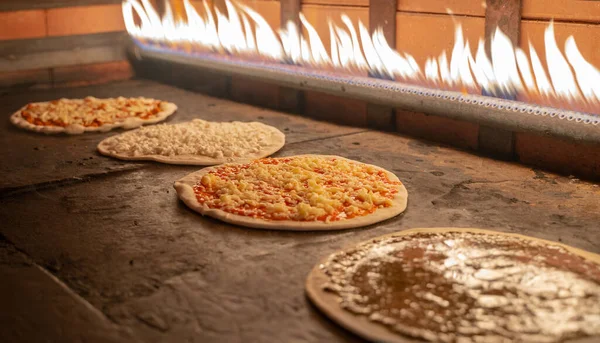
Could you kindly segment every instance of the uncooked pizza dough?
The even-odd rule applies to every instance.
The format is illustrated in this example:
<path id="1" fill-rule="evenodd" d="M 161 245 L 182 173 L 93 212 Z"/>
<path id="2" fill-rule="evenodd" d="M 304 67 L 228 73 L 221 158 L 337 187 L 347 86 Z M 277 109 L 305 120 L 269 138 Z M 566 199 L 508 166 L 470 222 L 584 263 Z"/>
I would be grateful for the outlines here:
<path id="1" fill-rule="evenodd" d="M 147 98 L 128 98 L 120 97 L 116 98 L 100 99 L 92 97 L 87 97 L 83 99 L 62 99 L 46 102 L 30 103 L 13 114 L 10 119 L 13 124 L 27 130 L 50 134 L 57 133 L 79 134 L 89 131 L 106 131 L 120 127 L 126 129 L 136 128 L 142 125 L 156 123 L 164 120 L 176 111 L 177 107 L 174 103 Z"/>
<path id="2" fill-rule="evenodd" d="M 204 165 L 212 165 L 244 159 L 266 157 L 281 149 L 285 143 L 285 135 L 274 127 L 257 122 L 212 122 L 196 119 L 190 122 L 174 124 L 162 124 L 144 127 L 107 138 L 98 145 L 98 151 L 105 155 L 126 160 L 150 160 L 173 164 Z"/>
<path id="3" fill-rule="evenodd" d="M 370 340 L 381 342 L 412 342 L 416 339 L 439 342 L 554 342 L 580 338 L 577 342 L 598 342 L 600 331 L 600 256 L 561 244 L 520 235 L 475 229 L 438 228 L 434 229 L 414 229 L 379 237 L 334 254 L 315 267 L 307 278 L 306 290 L 309 297 L 325 314 L 346 328 Z"/>
<path id="4" fill-rule="evenodd" d="M 239 163 L 232 163 L 206 168 L 191 174 L 175 182 L 174 186 L 181 200 L 192 209 L 202 214 L 216 218 L 229 223 L 256 228 L 283 230 L 333 230 L 360 227 L 372 224 L 394 217 L 405 210 L 407 203 L 407 190 L 394 174 L 379 167 L 336 156 L 316 155 L 301 155 L 278 158 L 268 158 Z"/>

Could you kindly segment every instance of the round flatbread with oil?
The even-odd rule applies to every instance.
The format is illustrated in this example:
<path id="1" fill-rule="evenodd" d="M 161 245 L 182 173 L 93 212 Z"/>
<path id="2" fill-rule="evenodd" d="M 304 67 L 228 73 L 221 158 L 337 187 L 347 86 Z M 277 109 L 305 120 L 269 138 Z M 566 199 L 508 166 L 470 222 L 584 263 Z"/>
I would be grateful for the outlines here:
<path id="1" fill-rule="evenodd" d="M 597 342 L 600 334 L 600 256 L 562 244 L 526 236 L 478 229 L 440 228 L 406 230 L 372 239 L 331 255 L 316 265 L 307 278 L 306 289 L 309 299 L 326 315 L 347 329 L 369 340 L 379 342 L 415 342 L 424 340 L 435 342 L 557 342 L 575 339 L 579 342 Z"/>
<path id="2" fill-rule="evenodd" d="M 93 97 L 87 97 L 83 99 L 60 99 L 52 101 L 31 103 L 18 110 L 9 118 L 14 125 L 27 130 L 49 134 L 61 133 L 74 134 L 97 131 L 105 132 L 116 128 L 133 129 L 142 125 L 156 123 L 164 120 L 175 112 L 177 107 L 174 103 L 148 98 L 124 98 L 124 97 L 101 99 Z"/>
<path id="3" fill-rule="evenodd" d="M 232 163 L 206 168 L 186 176 L 175 182 L 174 186 L 180 199 L 189 207 L 199 213 L 233 224 L 255 228 L 281 230 L 334 230 L 354 228 L 370 225 L 396 216 L 406 209 L 408 195 L 405 187 L 394 174 L 382 168 L 337 156 L 323 155 L 300 155 L 287 157 L 258 159 L 244 162 Z"/>

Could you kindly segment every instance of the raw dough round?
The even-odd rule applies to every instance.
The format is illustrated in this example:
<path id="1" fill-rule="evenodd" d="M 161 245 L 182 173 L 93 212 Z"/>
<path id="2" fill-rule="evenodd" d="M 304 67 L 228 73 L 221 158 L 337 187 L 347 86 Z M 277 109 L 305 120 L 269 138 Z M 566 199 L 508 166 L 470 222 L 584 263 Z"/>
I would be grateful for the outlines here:
<path id="1" fill-rule="evenodd" d="M 280 150 L 285 145 L 285 135 L 276 128 L 259 122 L 212 122 L 196 119 L 189 122 L 173 124 L 163 124 L 145 127 L 106 138 L 98 146 L 98 151 L 104 155 L 124 160 L 148 160 L 171 164 L 194 165 L 214 165 L 244 159 L 266 157 Z"/>

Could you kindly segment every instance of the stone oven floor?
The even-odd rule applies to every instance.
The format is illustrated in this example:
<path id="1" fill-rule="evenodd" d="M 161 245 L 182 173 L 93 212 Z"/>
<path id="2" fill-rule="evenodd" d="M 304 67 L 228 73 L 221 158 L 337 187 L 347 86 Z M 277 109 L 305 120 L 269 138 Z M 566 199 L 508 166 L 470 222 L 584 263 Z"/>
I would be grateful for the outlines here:
<path id="1" fill-rule="evenodd" d="M 149 81 L 137 80 L 75 89 L 55 89 L 0 96 L 0 109 L 4 116 L 0 129 L 1 182 L 0 186 L 0 341 L 85 341 L 310 342 L 343 342 L 360 340 L 323 317 L 304 296 L 305 276 L 320 259 L 339 249 L 376 236 L 416 227 L 479 227 L 519 233 L 565 243 L 596 253 L 600 252 L 600 187 L 596 184 L 534 170 L 524 166 L 497 161 L 399 135 L 330 124 L 214 98 Z M 127 96 L 155 97 L 177 103 L 180 109 L 168 122 L 186 121 L 196 117 L 211 120 L 259 120 L 282 129 L 289 142 L 276 156 L 311 153 L 334 154 L 378 165 L 392 171 L 406 184 L 410 201 L 404 214 L 379 224 L 360 229 L 331 232 L 282 232 L 245 229 L 198 216 L 178 200 L 172 182 L 200 167 L 123 162 L 98 155 L 95 144 L 115 132 L 67 136 L 45 136 L 14 128 L 7 117 L 27 102 L 91 95 L 98 97 Z"/>

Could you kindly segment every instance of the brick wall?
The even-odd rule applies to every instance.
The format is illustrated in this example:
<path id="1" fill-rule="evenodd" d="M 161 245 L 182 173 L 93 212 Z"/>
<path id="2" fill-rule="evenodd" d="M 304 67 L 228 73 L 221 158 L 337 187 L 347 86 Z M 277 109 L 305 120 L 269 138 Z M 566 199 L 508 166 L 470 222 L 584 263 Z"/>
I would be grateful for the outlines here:
<path id="1" fill-rule="evenodd" d="M 125 31 L 121 10 L 121 5 L 117 3 L 90 5 L 81 4 L 77 1 L 57 2 L 56 7 L 47 1 L 48 6 L 41 6 L 35 2 L 3 0 L 4 4 L 0 4 L 0 45 L 10 59 L 20 60 L 20 63 L 2 65 L 0 72 L 0 88 L 26 86 L 58 86 L 107 81 L 130 78 L 132 73 L 129 63 L 116 50 L 108 56 L 101 56 L 105 50 L 97 48 L 95 56 L 79 54 L 60 53 L 61 44 L 68 43 L 71 38 L 84 42 L 88 35 L 96 40 L 104 33 L 108 40 L 111 34 Z M 43 51 L 33 51 L 39 44 L 52 47 L 52 55 L 48 53 L 48 60 L 44 60 Z M 67 44 L 64 49 L 77 50 L 77 46 Z M 18 10 L 3 9 L 11 3 Z"/>
<path id="2" fill-rule="evenodd" d="M 395 47 L 402 52 L 409 52 L 422 66 L 427 57 L 438 56 L 444 49 L 450 54 L 454 41 L 454 25 L 459 22 L 474 54 L 479 39 L 485 36 L 485 1 L 440 0 L 397 0 Z M 570 35 L 574 36 L 584 57 L 595 66 L 600 66 L 600 3 L 592 1 L 562 0 L 522 0 L 520 46 L 528 51 L 529 41 L 535 47 L 541 60 L 545 64 L 544 30 L 553 18 L 558 46 L 563 50 L 566 38 Z M 590 146 L 543 136 L 521 133 L 514 135 L 513 158 L 525 163 L 564 173 L 579 175 L 590 178 L 600 178 L 600 146 Z M 394 122 L 398 132 L 471 150 L 479 150 L 479 125 L 472 123 L 424 114 L 405 111 L 397 109 Z M 325 120 L 340 122 L 351 125 L 365 126 L 367 122 L 367 104 L 353 99 L 340 98 L 313 92 L 305 92 L 303 113 L 306 115 Z M 337 20 L 342 12 L 348 14 L 356 26 L 358 19 L 368 26 L 369 16 L 369 0 L 303 0 L 301 10 L 320 35 L 326 48 L 329 49 L 327 18 Z M 269 107 L 277 107 L 278 87 L 233 79 L 232 84 L 232 94 L 235 99 Z M 262 3 L 257 11 L 267 18 L 276 14 L 279 4 L 274 1 L 246 1 L 251 4 Z M 447 9 L 451 9 L 455 17 L 449 15 Z M 240 86 L 239 82 L 246 82 L 245 86 Z"/>
<path id="3" fill-rule="evenodd" d="M 275 109 L 279 107 L 279 96 L 280 88 L 277 86 L 243 78 L 244 77 L 232 77 L 231 81 L 230 96 L 237 101 Z M 279 28 L 281 24 L 280 15 L 280 5 L 279 1 L 265 0 L 247 0 L 242 2 L 252 8 L 264 18 L 272 28 Z"/>

